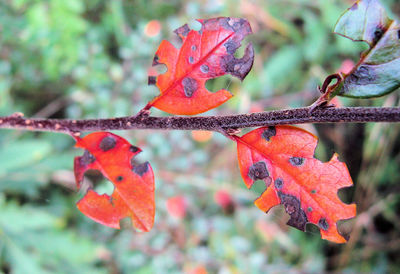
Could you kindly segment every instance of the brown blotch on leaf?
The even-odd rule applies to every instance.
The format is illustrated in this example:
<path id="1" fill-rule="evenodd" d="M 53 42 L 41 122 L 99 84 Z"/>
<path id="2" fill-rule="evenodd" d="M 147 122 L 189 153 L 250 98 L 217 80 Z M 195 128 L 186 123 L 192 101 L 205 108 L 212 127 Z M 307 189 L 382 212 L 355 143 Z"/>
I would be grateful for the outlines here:
<path id="1" fill-rule="evenodd" d="M 300 166 L 304 164 L 305 160 L 304 158 L 300 157 L 291 157 L 289 160 L 290 163 L 294 166 Z"/>
<path id="2" fill-rule="evenodd" d="M 154 66 L 160 64 L 159 61 L 159 56 L 157 55 L 155 55 L 153 59 L 152 66 Z"/>
<path id="3" fill-rule="evenodd" d="M 269 126 L 262 134 L 262 139 L 263 137 L 266 141 L 270 141 L 270 138 L 276 135 L 276 128 L 273 126 Z"/>
<path id="4" fill-rule="evenodd" d="M 257 180 L 261 180 L 266 178 L 269 177 L 269 173 L 267 169 L 266 163 L 262 161 L 260 161 L 255 163 L 249 168 L 248 175 L 251 179 L 255 181 Z"/>
<path id="5" fill-rule="evenodd" d="M 230 30 L 234 32 L 242 31 L 247 32 L 251 32 L 250 26 L 246 20 L 242 18 L 238 18 L 222 17 L 223 18 L 219 18 L 221 26 L 228 30 Z"/>
<path id="6" fill-rule="evenodd" d="M 275 188 L 279 190 L 282 189 L 283 185 L 283 180 L 281 178 L 277 178 L 274 182 Z"/>
<path id="7" fill-rule="evenodd" d="M 400 39 L 400 31 L 399 29 L 397 33 L 398 39 Z"/>
<path id="8" fill-rule="evenodd" d="M 228 54 L 232 55 L 234 54 L 236 50 L 240 45 L 239 43 L 236 43 L 231 39 L 229 40 L 225 43 L 224 44 L 223 46 L 225 47 Z"/>
<path id="9" fill-rule="evenodd" d="M 109 150 L 114 148 L 116 144 L 116 141 L 114 137 L 108 136 L 106 137 L 104 137 L 100 143 L 100 145 L 99 146 L 102 151 L 105 152 Z"/>
<path id="10" fill-rule="evenodd" d="M 374 81 L 376 78 L 375 76 L 376 74 L 373 69 L 370 66 L 362 65 L 360 67 L 355 70 L 352 74 L 345 78 L 344 85 L 344 86 L 353 84 L 358 85 L 365 85 L 370 83 Z"/>
<path id="11" fill-rule="evenodd" d="M 247 75 L 251 69 L 254 61 L 254 49 L 251 43 L 249 43 L 246 48 L 244 54 L 242 58 L 237 58 L 232 54 L 225 55 L 221 59 L 221 66 L 224 71 L 236 77 L 242 81 Z M 227 48 L 228 54 L 231 50 L 231 48 L 237 48 L 238 46 L 233 47 L 233 45 L 226 46 Z"/>
<path id="12" fill-rule="evenodd" d="M 156 83 L 156 76 L 149 76 L 148 79 L 148 85 L 155 85 Z"/>
<path id="13" fill-rule="evenodd" d="M 322 229 L 326 231 L 327 230 L 329 229 L 329 225 L 325 218 L 321 218 L 318 222 L 318 226 Z"/>
<path id="14" fill-rule="evenodd" d="M 298 229 L 302 231 L 305 231 L 306 227 L 307 222 L 308 224 L 308 219 L 304 211 L 302 210 L 299 199 L 294 196 L 280 192 L 278 192 L 278 195 L 281 201 L 281 204 L 283 204 L 286 212 L 290 215 L 290 218 L 287 224 Z"/>
<path id="15" fill-rule="evenodd" d="M 94 156 L 87 150 L 85 150 L 83 155 L 84 156 L 80 157 L 79 163 L 80 161 L 80 165 L 85 166 L 86 166 L 92 163 L 96 160 Z"/>
<path id="16" fill-rule="evenodd" d="M 129 149 L 130 152 L 135 153 L 139 151 L 140 149 L 138 147 L 131 145 Z"/>
<path id="17" fill-rule="evenodd" d="M 149 169 L 149 162 L 145 162 L 145 163 L 135 165 L 131 165 L 133 166 L 132 169 L 133 172 L 140 176 L 144 176 L 142 175 L 145 174 Z"/>
<path id="18" fill-rule="evenodd" d="M 190 30 L 189 26 L 186 24 L 180 27 L 175 30 L 174 29 L 174 33 L 175 33 L 181 38 L 186 37 L 188 34 Z"/>
<path id="19" fill-rule="evenodd" d="M 192 78 L 188 77 L 187 77 L 182 80 L 183 89 L 184 89 L 185 96 L 189 98 L 193 96 L 194 92 L 198 89 L 198 85 L 196 80 Z"/>
<path id="20" fill-rule="evenodd" d="M 384 31 L 383 29 L 382 29 L 378 26 L 376 30 L 375 29 L 374 34 L 373 43 L 375 44 L 382 38 Z"/>

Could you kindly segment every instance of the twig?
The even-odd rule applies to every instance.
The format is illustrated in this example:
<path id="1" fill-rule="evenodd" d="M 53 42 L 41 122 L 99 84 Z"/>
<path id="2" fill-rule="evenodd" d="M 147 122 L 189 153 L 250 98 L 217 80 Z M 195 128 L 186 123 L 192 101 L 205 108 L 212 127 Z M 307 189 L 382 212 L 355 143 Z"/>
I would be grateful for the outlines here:
<path id="1" fill-rule="evenodd" d="M 222 116 L 206 116 L 188 117 L 172 116 L 168 117 L 136 116 L 102 119 L 71 120 L 61 119 L 36 119 L 24 118 L 21 113 L 14 114 L 10 116 L 0 117 L 0 128 L 9 129 L 17 129 L 33 131 L 47 131 L 71 134 L 71 133 L 91 131 L 116 130 L 148 129 L 161 130 L 203 130 L 216 131 L 220 132 L 228 129 L 232 129 L 289 124 L 316 123 L 337 123 L 344 122 L 349 123 L 354 122 L 358 123 L 375 122 L 400 122 L 400 107 L 350 107 L 348 108 L 319 108 L 311 112 L 306 108 L 302 108 L 245 114 Z"/>

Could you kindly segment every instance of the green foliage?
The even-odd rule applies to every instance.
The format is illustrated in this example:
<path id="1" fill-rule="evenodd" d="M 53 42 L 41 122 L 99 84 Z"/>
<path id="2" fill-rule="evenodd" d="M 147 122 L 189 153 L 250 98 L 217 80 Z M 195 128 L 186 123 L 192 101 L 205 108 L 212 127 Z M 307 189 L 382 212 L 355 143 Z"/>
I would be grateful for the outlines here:
<path id="1" fill-rule="evenodd" d="M 365 0 L 356 3 L 344 13 L 335 26 L 335 32 L 354 41 L 363 41 L 369 44 L 370 49 L 363 53 L 361 60 L 356 69 L 346 76 L 344 82 L 334 92 L 344 96 L 362 98 L 368 98 L 381 96 L 397 90 L 400 86 L 400 40 L 399 23 L 390 19 L 387 15 L 385 9 L 378 0 Z"/>
<path id="2" fill-rule="evenodd" d="M 2 213 L 0 217 L 1 252 L 0 256 L 4 261 L 2 267 L 10 270 L 14 273 L 69 273 L 73 272 L 86 273 L 102 273 L 95 267 L 96 259 L 96 252 L 100 247 L 88 238 L 75 232 L 65 228 L 62 218 L 58 217 L 43 210 L 39 207 L 21 206 L 14 202 L 6 202 L 3 196 L 1 197 L 0 204 L 0 209 Z"/>
<path id="3" fill-rule="evenodd" d="M 345 201 L 355 200 L 361 218 L 351 225 L 343 224 L 344 231 L 354 226 L 350 245 L 332 246 L 311 234 L 305 234 L 286 227 L 287 215 L 279 208 L 267 216 L 251 205 L 259 193 L 248 192 L 241 180 L 236 160 L 231 156 L 235 149 L 223 136 L 215 134 L 206 142 L 197 142 L 189 132 L 156 132 L 146 131 L 122 132 L 123 136 L 144 149 L 138 158 L 151 161 L 156 177 L 157 212 L 154 229 L 147 234 L 135 234 L 128 226 L 119 231 L 101 226 L 82 216 L 73 205 L 82 195 L 75 192 L 72 170 L 72 158 L 81 153 L 74 148 L 72 138 L 55 134 L 31 133 L 4 130 L 0 132 L 0 271 L 19 273 L 103 273 L 117 271 L 122 273 L 181 272 L 202 264 L 211 272 L 243 273 L 290 272 L 320 273 L 325 271 L 368 272 L 398 272 L 400 267 L 397 259 L 400 225 L 400 198 L 396 184 L 399 177 L 400 129 L 398 125 L 371 124 L 365 127 L 361 125 L 309 125 L 308 129 L 318 134 L 321 140 L 319 147 L 321 158 L 329 159 L 333 151 L 338 151 L 348 165 L 356 186 L 354 198 L 351 191 L 344 191 Z M 153 55 L 161 40 L 173 37 L 172 30 L 195 18 L 226 16 L 244 17 L 249 19 L 255 33 L 251 39 L 256 49 L 255 67 L 243 83 L 228 78 L 207 83 L 212 90 L 229 87 L 235 95 L 230 102 L 211 112 L 215 114 L 257 111 L 309 105 L 320 95 L 316 88 L 326 76 L 340 69 L 344 60 L 356 62 L 365 45 L 331 33 L 335 22 L 349 5 L 349 1 L 331 0 L 306 1 L 292 0 L 219 1 L 97 0 L 93 1 L 29 0 L 0 1 L 0 115 L 9 115 L 18 110 L 30 116 L 79 119 L 133 115 L 158 93 L 157 89 L 147 85 L 147 75 Z M 188 202 L 186 218 L 178 220 L 170 215 L 166 208 L 166 200 L 177 195 L 183 195 Z M 233 213 L 222 209 L 212 198 L 219 189 L 225 189 L 236 203 Z M 375 100 L 370 104 L 392 106 L 399 104 L 398 95 L 394 93 Z M 150 20 L 159 20 L 162 30 L 154 36 L 147 36 L 144 29 Z M 93 173 L 86 182 L 107 191 L 113 189 Z M 340 98 L 342 105 L 368 104 L 352 99 Z M 392 0 L 384 3 L 394 11 L 400 9 L 398 1 Z"/>

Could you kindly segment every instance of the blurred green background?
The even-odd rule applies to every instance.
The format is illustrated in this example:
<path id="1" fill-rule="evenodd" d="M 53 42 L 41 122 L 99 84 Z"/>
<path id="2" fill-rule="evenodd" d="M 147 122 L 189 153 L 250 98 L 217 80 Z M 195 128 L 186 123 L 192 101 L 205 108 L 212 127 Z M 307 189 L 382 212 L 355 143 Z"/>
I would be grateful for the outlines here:
<path id="1" fill-rule="evenodd" d="M 352 234 L 348 244 L 336 245 L 320 239 L 318 230 L 310 225 L 310 232 L 304 233 L 285 225 L 288 217 L 281 207 L 276 207 L 267 215 L 256 208 L 252 202 L 264 190 L 261 183 L 247 191 L 239 173 L 234 143 L 217 134 L 177 131 L 140 131 L 116 132 L 144 150 L 138 158 L 152 164 L 156 179 L 156 216 L 154 228 L 147 234 L 134 233 L 126 221 L 120 231 L 104 227 L 83 216 L 74 205 L 85 193 L 76 193 L 72 171 L 73 157 L 83 152 L 73 148 L 73 138 L 60 134 L 0 130 L 0 273 L 206 273 L 317 273 L 333 271 L 375 273 L 394 273 L 400 271 L 400 170 L 400 125 L 372 124 L 302 125 L 306 129 L 321 137 L 316 157 L 327 161 L 335 150 L 348 165 L 356 187 L 339 191 L 339 195 L 346 202 L 356 201 L 358 208 L 358 218 L 341 223 L 341 231 Z M 310 105 L 318 96 L 317 87 L 327 75 L 348 67 L 358 60 L 359 54 L 366 46 L 332 34 L 335 22 L 352 1 L 338 0 L 226 0 L 199 1 L 121 0 L 1 0 L 0 5 L 0 117 L 21 111 L 28 117 L 71 118 L 75 119 L 125 116 L 134 114 L 159 92 L 154 86 L 147 86 L 147 76 L 163 70 L 151 68 L 153 55 L 162 39 L 168 39 L 178 46 L 179 42 L 171 31 L 187 22 L 195 29 L 200 28 L 194 19 L 221 16 L 245 17 L 250 21 L 255 34 L 250 38 L 256 49 L 255 66 L 243 83 L 226 76 L 207 82 L 209 90 L 227 88 L 235 95 L 233 99 L 207 114 L 245 113 Z M 373 100 L 338 99 L 337 104 L 356 106 L 397 106 L 400 98 L 396 92 L 388 96 Z M 87 177 L 86 185 L 93 185 L 99 193 L 112 193 L 113 186 L 99 175 Z M 400 14 L 400 3 L 394 0 L 384 1 L 393 18 Z M 154 109 L 153 115 L 166 115 Z"/>

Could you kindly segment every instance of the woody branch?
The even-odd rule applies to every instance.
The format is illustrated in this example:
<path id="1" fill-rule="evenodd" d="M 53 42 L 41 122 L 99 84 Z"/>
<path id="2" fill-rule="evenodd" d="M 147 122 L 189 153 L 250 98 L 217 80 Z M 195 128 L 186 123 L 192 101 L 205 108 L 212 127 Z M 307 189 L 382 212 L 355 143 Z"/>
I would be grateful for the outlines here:
<path id="1" fill-rule="evenodd" d="M 355 123 L 378 122 L 400 122 L 400 107 L 348 107 L 346 108 L 321 108 L 310 111 L 310 108 L 301 108 L 254 113 L 223 116 L 209 116 L 181 117 L 177 116 L 163 117 L 146 116 L 144 115 L 103 119 L 85 119 L 79 120 L 57 119 L 36 119 L 26 118 L 20 113 L 16 113 L 10 116 L 0 117 L 0 129 L 15 129 L 33 131 L 47 131 L 71 134 L 90 131 L 119 130 L 147 129 L 160 130 L 194 130 L 225 131 L 228 129 L 236 129 L 253 127 L 289 124 L 318 123 Z"/>

